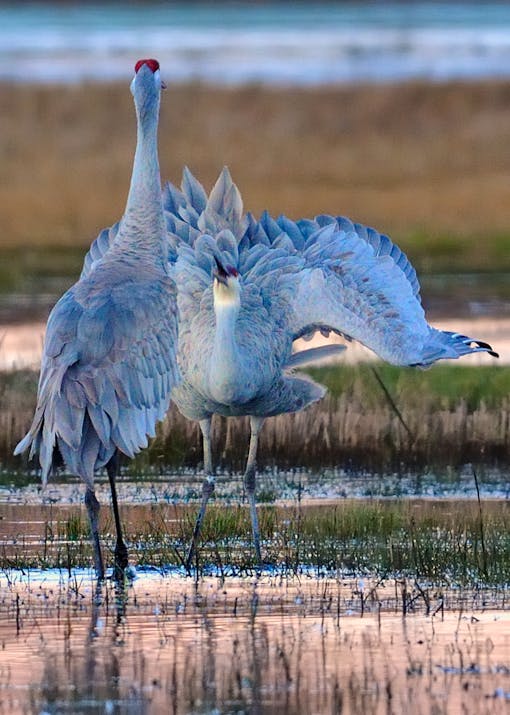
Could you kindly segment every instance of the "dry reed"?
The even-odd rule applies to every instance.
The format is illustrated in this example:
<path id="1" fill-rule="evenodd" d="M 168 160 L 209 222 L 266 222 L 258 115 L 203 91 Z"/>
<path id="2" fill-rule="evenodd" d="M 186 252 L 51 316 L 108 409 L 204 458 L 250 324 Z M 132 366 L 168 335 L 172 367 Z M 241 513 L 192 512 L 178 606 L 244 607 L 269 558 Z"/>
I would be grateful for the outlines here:
<path id="1" fill-rule="evenodd" d="M 267 421 L 260 438 L 259 463 L 261 467 L 277 465 L 283 467 L 311 466 L 315 467 L 338 466 L 347 469 L 397 470 L 441 464 L 459 465 L 471 462 L 508 460 L 509 442 L 510 398 L 504 398 L 498 409 L 490 410 L 484 405 L 473 411 L 468 410 L 464 399 L 453 409 L 402 408 L 403 417 L 412 434 L 411 438 L 389 405 L 367 410 L 363 403 L 352 403 L 347 396 L 327 397 L 319 404 L 296 414 L 278 416 Z M 152 455 L 172 453 L 186 463 L 197 466 L 201 459 L 200 435 L 197 427 L 184 419 L 173 409 L 160 429 L 158 439 L 151 448 Z M 213 444 L 223 463 L 234 469 L 242 469 L 249 438 L 249 424 L 247 418 L 226 421 L 216 420 L 213 430 Z"/>
<path id="2" fill-rule="evenodd" d="M 209 187 L 223 164 L 228 164 L 243 191 L 246 206 L 256 212 L 264 208 L 295 216 L 337 211 L 390 232 L 410 250 L 419 267 L 508 267 L 508 184 L 510 168 L 509 154 L 500 149 L 510 144 L 510 84 L 506 82 L 433 84 L 419 83 L 303 90 L 254 87 L 230 89 L 193 85 L 172 87 L 162 107 L 160 149 L 163 176 L 177 181 L 183 165 L 188 164 Z M 0 148 L 0 214 L 2 218 L 1 248 L 34 245 L 88 245 L 99 229 L 117 219 L 122 213 L 130 172 L 134 132 L 134 120 L 129 91 L 125 86 L 34 87 L 3 84 L 0 88 L 1 139 Z"/>
<path id="3" fill-rule="evenodd" d="M 268 419 L 261 434 L 259 453 L 260 468 L 278 466 L 284 468 L 307 466 L 323 468 L 333 466 L 353 470 L 397 471 L 436 465 L 458 466 L 470 462 L 481 463 L 508 462 L 510 443 L 510 397 L 502 392 L 496 401 L 480 398 L 473 405 L 470 393 L 463 397 L 455 394 L 448 400 L 433 392 L 426 381 L 434 379 L 434 372 L 416 373 L 420 381 L 418 394 L 411 392 L 412 386 L 395 388 L 397 402 L 410 434 L 404 427 L 382 393 L 359 368 L 344 368 L 337 373 L 347 385 L 337 395 L 334 391 L 319 403 L 302 412 Z M 198 425 L 185 419 L 172 406 L 166 419 L 160 426 L 157 439 L 136 460 L 132 469 L 139 474 L 145 471 L 176 469 L 186 467 L 199 468 L 202 460 L 201 440 Z M 0 383 L 0 460 L 11 467 L 21 463 L 11 457 L 13 448 L 30 424 L 35 400 L 36 374 L 26 371 L 18 373 L 5 373 Z M 213 422 L 212 440 L 216 458 L 222 468 L 238 471 L 243 469 L 249 437 L 248 418 L 226 420 L 217 418 Z M 477 375 L 482 382 L 486 374 L 481 367 L 471 378 L 475 388 Z M 448 375 L 459 369 L 444 367 L 444 379 L 448 385 Z M 491 371 L 493 381 L 497 381 L 502 370 Z M 320 382 L 321 374 L 318 370 L 314 375 Z"/>

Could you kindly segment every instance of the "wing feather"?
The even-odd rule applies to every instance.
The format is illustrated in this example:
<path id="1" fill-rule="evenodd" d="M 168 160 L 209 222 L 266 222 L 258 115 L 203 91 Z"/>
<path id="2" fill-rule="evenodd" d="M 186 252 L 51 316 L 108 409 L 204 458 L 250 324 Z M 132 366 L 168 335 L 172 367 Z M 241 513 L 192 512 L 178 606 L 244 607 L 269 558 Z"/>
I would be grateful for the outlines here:
<path id="1" fill-rule="evenodd" d="M 92 485 L 94 470 L 104 465 L 117 448 L 130 457 L 147 445 L 147 435 L 154 435 L 156 420 L 165 414 L 169 404 L 171 391 L 179 379 L 176 355 L 177 337 L 177 306 L 175 285 L 171 279 L 154 270 L 143 271 L 143 266 L 127 267 L 121 261 L 114 271 L 98 265 L 90 275 L 71 288 L 56 305 L 49 320 L 38 393 L 38 404 L 32 425 L 28 434 L 17 447 L 17 453 L 31 447 L 38 451 L 45 481 L 53 465 L 54 450 L 57 445 L 69 469 Z M 46 345 L 51 346 L 51 355 L 47 352 Z"/>
<path id="2" fill-rule="evenodd" d="M 119 229 L 120 223 L 119 221 L 110 227 L 103 229 L 91 245 L 90 248 L 85 257 L 80 279 L 84 278 L 89 275 L 97 263 L 108 251 L 111 246 L 112 246 Z"/>
<path id="3" fill-rule="evenodd" d="M 329 216 L 320 216 L 314 221 L 298 222 L 306 243 L 302 252 L 303 263 L 300 272 L 290 279 L 294 281 L 291 328 L 295 338 L 318 328 L 331 330 L 357 340 L 373 350 L 382 358 L 393 364 L 427 366 L 441 358 L 456 358 L 468 353 L 483 351 L 491 352 L 490 346 L 465 336 L 455 337 L 449 333 L 432 328 L 426 320 L 419 296 L 419 286 L 415 271 L 402 251 L 392 243 L 388 237 L 344 219 L 337 220 Z M 317 228 L 311 231 L 313 222 Z"/>
<path id="4" fill-rule="evenodd" d="M 182 183 L 181 186 L 182 192 L 186 198 L 189 205 L 188 207 L 193 209 L 197 218 L 205 210 L 207 203 L 207 195 L 203 187 L 194 176 L 187 166 L 183 171 Z"/>

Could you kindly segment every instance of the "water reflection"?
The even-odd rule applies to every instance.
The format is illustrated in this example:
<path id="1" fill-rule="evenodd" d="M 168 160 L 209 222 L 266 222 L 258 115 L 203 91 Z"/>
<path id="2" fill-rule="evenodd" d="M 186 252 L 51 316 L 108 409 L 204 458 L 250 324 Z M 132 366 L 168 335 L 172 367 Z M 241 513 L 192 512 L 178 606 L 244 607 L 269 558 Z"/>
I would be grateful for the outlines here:
<path id="1" fill-rule="evenodd" d="M 190 579 L 143 576 L 122 593 L 109 584 L 98 591 L 84 572 L 65 583 L 48 575 L 1 583 L 0 594 L 0 712 L 34 713 L 273 713 L 361 713 L 375 715 L 408 711 L 415 714 L 435 712 L 506 713 L 506 694 L 510 689 L 510 614 L 502 610 L 489 610 L 469 594 L 455 595 L 454 607 L 447 593 L 432 594 L 435 615 L 425 615 L 424 602 L 405 580 L 373 583 L 346 579 L 329 580 L 264 578 L 220 580 L 208 579 L 195 583 Z M 404 590 L 407 594 L 407 615 L 403 618 L 402 603 Z"/>

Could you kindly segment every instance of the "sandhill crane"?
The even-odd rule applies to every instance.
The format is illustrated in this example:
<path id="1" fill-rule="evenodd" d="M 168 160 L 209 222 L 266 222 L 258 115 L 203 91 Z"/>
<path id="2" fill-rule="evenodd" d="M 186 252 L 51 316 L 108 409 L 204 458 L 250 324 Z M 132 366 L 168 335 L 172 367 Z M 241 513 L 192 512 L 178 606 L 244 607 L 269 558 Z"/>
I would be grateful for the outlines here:
<path id="1" fill-rule="evenodd" d="M 295 222 L 281 215 L 276 221 L 265 212 L 259 221 L 243 213 L 242 197 L 225 168 L 209 195 L 186 168 L 180 190 L 168 183 L 164 190 L 164 203 L 169 234 L 169 271 L 176 283 L 179 320 L 178 361 L 183 380 L 172 390 L 172 400 L 185 417 L 199 422 L 203 437 L 204 473 L 201 504 L 185 564 L 189 572 L 208 501 L 215 487 L 210 435 L 212 414 L 250 417 L 251 435 L 244 480 L 250 508 L 253 542 L 258 562 L 262 562 L 255 496 L 255 468 L 259 432 L 266 417 L 300 410 L 325 395 L 325 389 L 307 377 L 292 375 L 290 370 L 343 348 L 337 345 L 292 353 L 293 340 L 319 330 L 326 334 L 333 332 L 360 341 L 390 363 L 425 367 L 443 358 L 457 358 L 476 351 L 496 355 L 486 343 L 455 333 L 438 330 L 428 324 L 421 304 L 417 274 L 402 251 L 385 235 L 343 217 L 324 215 Z M 115 242 L 117 225 L 100 233 L 86 258 L 84 268 L 85 275 Z"/>
<path id="2" fill-rule="evenodd" d="M 128 562 L 119 515 L 115 482 L 119 452 L 131 456 L 147 445 L 147 436 L 154 436 L 156 422 L 164 417 L 169 405 L 171 390 L 178 378 L 176 359 L 177 329 L 175 282 L 168 276 L 167 233 L 163 209 L 157 147 L 157 133 L 162 82 L 158 62 L 150 59 L 137 62 L 131 87 L 137 115 L 137 141 L 131 182 L 125 212 L 108 252 L 61 297 L 49 316 L 43 352 L 36 411 L 30 430 L 14 451 L 18 454 L 30 448 L 30 457 L 38 454 L 44 483 L 60 456 L 70 472 L 80 477 L 86 485 L 85 502 L 90 523 L 96 572 L 99 579 L 104 577 L 98 522 L 99 506 L 94 490 L 94 471 L 106 466 L 110 484 L 116 529 L 115 570 L 117 577 L 122 574 Z"/>

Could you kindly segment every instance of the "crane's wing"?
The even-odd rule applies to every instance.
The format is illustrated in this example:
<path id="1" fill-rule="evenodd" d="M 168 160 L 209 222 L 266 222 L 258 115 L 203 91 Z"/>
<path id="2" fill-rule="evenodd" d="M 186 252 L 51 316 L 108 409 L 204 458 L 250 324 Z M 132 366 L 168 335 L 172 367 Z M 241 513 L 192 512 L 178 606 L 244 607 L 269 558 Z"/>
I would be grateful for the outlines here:
<path id="1" fill-rule="evenodd" d="M 293 266 L 300 259 L 300 270 L 285 276 L 285 289 L 289 294 L 290 309 L 289 326 L 294 339 L 318 330 L 333 331 L 364 344 L 392 364 L 427 366 L 442 358 L 457 358 L 468 353 L 484 351 L 494 355 L 489 345 L 460 334 L 437 330 L 427 323 L 419 296 L 419 284 L 414 269 L 403 252 L 384 235 L 342 217 L 321 216 L 312 221 L 305 220 L 294 222 L 283 216 L 274 221 L 266 212 L 258 223 L 250 218 L 250 226 L 244 241 L 250 253 L 255 253 L 258 246 L 269 245 L 280 253 L 286 252 Z"/>
<path id="2" fill-rule="evenodd" d="M 92 484 L 94 470 L 105 465 L 117 449 L 130 457 L 147 445 L 147 436 L 154 436 L 156 422 L 163 418 L 168 408 L 171 390 L 179 378 L 176 356 L 177 336 L 176 290 L 173 281 L 157 272 L 137 266 L 127 272 L 121 267 L 108 272 L 103 263 L 87 278 L 74 285 L 57 303 L 49 318 L 45 341 L 35 416 L 29 432 L 16 448 L 18 454 L 30 447 L 30 457 L 38 453 L 44 482 L 52 468 L 56 446 L 70 471 Z"/>
<path id="3" fill-rule="evenodd" d="M 170 264 L 174 264 L 177 258 L 177 246 L 181 241 L 193 246 L 197 238 L 205 233 L 215 234 L 226 229 L 232 232 L 239 242 L 248 228 L 248 221 L 243 212 L 243 204 L 240 192 L 232 180 L 228 167 L 224 167 L 209 195 L 187 167 L 183 171 L 181 190 L 168 181 L 163 190 L 163 203 L 168 232 Z M 106 255 L 113 244 L 118 233 L 120 221 L 113 226 L 103 229 L 91 245 L 85 257 L 80 279 L 87 277 L 102 258 Z"/>
<path id="4" fill-rule="evenodd" d="M 92 244 L 84 259 L 80 280 L 88 276 L 100 259 L 106 254 L 116 238 L 120 225 L 120 221 L 110 227 L 102 230 Z"/>
<path id="5" fill-rule="evenodd" d="M 214 235 L 224 230 L 229 230 L 235 236 L 238 241 L 243 237 L 248 225 L 247 219 L 243 212 L 243 204 L 241 195 L 237 187 L 233 182 L 228 168 L 224 167 L 209 195 L 187 167 L 184 167 L 180 190 L 170 183 L 166 184 L 163 193 L 163 203 L 169 232 L 192 246 L 197 238 L 203 234 L 210 234 Z"/>

